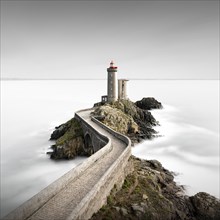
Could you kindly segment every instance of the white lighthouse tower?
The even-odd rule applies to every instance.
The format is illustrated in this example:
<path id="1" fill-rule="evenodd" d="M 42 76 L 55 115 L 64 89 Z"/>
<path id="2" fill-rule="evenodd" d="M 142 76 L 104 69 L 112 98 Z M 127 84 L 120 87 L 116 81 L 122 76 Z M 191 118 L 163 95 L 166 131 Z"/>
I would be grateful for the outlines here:
<path id="1" fill-rule="evenodd" d="M 108 75 L 107 88 L 107 98 L 108 102 L 116 101 L 117 99 L 116 93 L 117 85 L 117 67 L 115 66 L 113 61 L 111 61 L 110 66 L 111 67 L 107 68 Z"/>

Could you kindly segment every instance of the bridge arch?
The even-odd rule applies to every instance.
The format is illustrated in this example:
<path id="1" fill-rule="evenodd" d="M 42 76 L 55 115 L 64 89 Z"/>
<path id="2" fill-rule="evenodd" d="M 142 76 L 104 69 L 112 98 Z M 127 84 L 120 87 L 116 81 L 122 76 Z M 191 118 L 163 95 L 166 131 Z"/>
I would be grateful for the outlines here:
<path id="1" fill-rule="evenodd" d="M 84 137 L 85 143 L 85 149 L 86 153 L 89 153 L 87 154 L 92 155 L 94 152 L 94 148 L 93 144 L 92 139 L 89 133 L 87 132 Z"/>

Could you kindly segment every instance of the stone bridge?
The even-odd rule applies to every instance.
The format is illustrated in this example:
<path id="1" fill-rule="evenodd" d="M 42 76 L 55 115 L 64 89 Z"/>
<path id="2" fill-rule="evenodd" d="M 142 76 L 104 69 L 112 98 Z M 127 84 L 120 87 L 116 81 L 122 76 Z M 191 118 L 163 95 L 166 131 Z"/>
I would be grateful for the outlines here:
<path id="1" fill-rule="evenodd" d="M 85 136 L 86 144 L 86 148 L 91 148 L 95 153 L 79 165 L 71 170 L 13 211 L 2 219 L 15 220 L 72 220 L 84 220 L 88 219 L 104 205 L 110 192 L 113 187 L 120 187 L 122 184 L 126 175 L 129 171 L 126 167 L 128 160 L 131 154 L 131 142 L 129 138 L 112 130 L 94 118 L 90 116 L 92 109 L 89 109 L 80 111 L 75 114 L 77 120 L 81 121 Z"/>
<path id="2" fill-rule="evenodd" d="M 106 145 L 107 144 L 109 140 L 105 136 L 99 135 L 101 134 L 85 120 L 86 115 L 84 115 L 84 118 L 83 118 L 79 116 L 81 113 L 82 115 L 85 110 L 81 110 L 76 113 L 75 116 L 76 119 L 81 122 L 81 125 L 83 129 L 85 144 L 84 148 L 85 152 L 92 154 L 96 152 Z M 90 110 L 92 109 L 88 109 L 88 111 Z"/>

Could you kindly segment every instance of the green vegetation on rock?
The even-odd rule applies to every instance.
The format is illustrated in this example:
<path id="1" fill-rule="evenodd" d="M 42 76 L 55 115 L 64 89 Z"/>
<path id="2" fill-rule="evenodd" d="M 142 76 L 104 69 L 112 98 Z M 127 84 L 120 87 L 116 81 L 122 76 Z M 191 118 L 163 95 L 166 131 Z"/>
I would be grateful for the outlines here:
<path id="1" fill-rule="evenodd" d="M 95 111 L 93 112 L 93 116 L 94 116 L 106 125 L 116 131 L 126 135 L 130 138 L 133 144 L 141 141 L 144 139 L 150 139 L 155 137 L 156 132 L 152 127 L 158 124 L 158 123 L 149 111 L 140 108 L 135 105 L 136 104 L 129 100 L 121 100 L 113 102 L 104 104 L 105 105 L 96 105 Z M 157 102 L 156 100 L 153 101 Z"/>
<path id="2" fill-rule="evenodd" d="M 108 126 L 114 130 L 123 134 L 134 133 L 138 132 L 138 126 L 134 120 L 130 115 L 124 113 L 121 109 L 117 108 L 113 105 L 106 104 L 106 105 L 100 107 L 95 109 L 94 113 L 93 111 L 94 116 L 98 116 L 104 119 L 102 120 L 101 120 L 104 124 Z"/>
<path id="3" fill-rule="evenodd" d="M 174 182 L 174 178 L 172 173 L 164 168 L 162 166 L 157 160 L 141 160 L 132 156 L 129 163 L 133 163 L 134 169 L 132 173 L 127 176 L 121 189 L 116 192 L 114 188 L 107 199 L 107 204 L 102 207 L 90 220 L 103 220 L 107 219 L 111 220 L 115 219 L 126 220 L 174 220 L 178 219 L 183 220 L 210 219 L 219 219 L 220 215 L 220 202 L 214 197 L 205 193 L 199 193 L 191 197 L 186 196 L 184 192 L 183 186 L 179 186 Z"/>
<path id="4" fill-rule="evenodd" d="M 61 125 L 57 127 L 55 131 L 52 133 L 51 138 L 52 139 L 56 140 L 55 145 L 52 146 L 53 151 L 51 154 L 51 159 L 72 159 L 79 155 L 85 155 L 84 148 L 83 150 L 84 144 L 83 130 L 80 123 L 74 118 L 72 118 L 72 119 Z"/>
<path id="5" fill-rule="evenodd" d="M 72 118 L 72 119 L 65 123 L 66 127 L 68 128 L 66 132 L 60 137 L 56 140 L 56 145 L 59 146 L 57 145 L 62 145 L 71 140 L 78 137 L 83 137 L 83 131 L 81 127 L 81 124 L 74 118 Z"/>

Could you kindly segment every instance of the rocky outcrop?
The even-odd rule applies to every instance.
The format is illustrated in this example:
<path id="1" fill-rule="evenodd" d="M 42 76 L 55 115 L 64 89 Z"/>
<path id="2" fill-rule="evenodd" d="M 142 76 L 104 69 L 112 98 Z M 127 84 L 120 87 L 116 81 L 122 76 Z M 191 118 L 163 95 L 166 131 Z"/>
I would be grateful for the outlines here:
<path id="1" fill-rule="evenodd" d="M 55 129 L 51 135 L 51 136 L 50 140 L 56 140 L 65 134 L 65 133 L 69 128 L 69 126 L 70 128 L 69 123 L 64 123 L 66 124 L 63 124 L 59 126 L 55 127 Z"/>
<path id="2" fill-rule="evenodd" d="M 122 100 L 109 103 L 103 105 L 97 106 L 93 114 L 94 116 L 105 124 L 113 129 L 126 135 L 131 139 L 133 144 L 139 142 L 140 142 L 144 139 L 150 139 L 156 136 L 156 131 L 152 127 L 158 124 L 158 123 L 149 111 L 140 108 L 136 106 L 136 104 L 129 100 Z"/>
<path id="3" fill-rule="evenodd" d="M 55 128 L 55 130 L 51 135 L 51 140 L 56 140 L 55 144 L 51 146 L 53 152 L 47 154 L 50 154 L 51 159 L 72 159 L 78 156 L 82 155 L 86 155 L 83 148 L 84 144 L 83 131 L 79 122 L 74 118 L 67 122 Z"/>
<path id="4" fill-rule="evenodd" d="M 207 193 L 203 192 L 200 192 L 195 195 L 189 198 L 193 206 L 194 210 L 195 217 L 198 219 L 204 220 L 208 220 L 215 219 L 215 220 L 220 219 L 220 204 L 219 200 L 212 196 Z"/>
<path id="5" fill-rule="evenodd" d="M 174 174 L 166 169 L 156 160 L 141 160 L 132 156 L 131 159 L 134 169 L 132 173 L 126 177 L 121 190 L 117 191 L 113 189 L 107 200 L 107 205 L 103 206 L 91 219 L 93 220 L 116 219 L 132 219 L 145 220 L 149 219 L 154 220 L 173 220 L 178 219 L 182 220 L 211 219 L 220 219 L 220 201 L 214 197 L 206 193 L 199 193 L 191 197 L 185 196 L 184 187 L 176 184 L 174 180 Z"/>
<path id="6" fill-rule="evenodd" d="M 156 136 L 157 132 L 152 127 L 158 124 L 158 123 L 149 111 L 148 112 L 145 108 L 152 109 L 154 106 L 157 107 L 159 102 L 152 98 L 144 98 L 141 100 L 149 100 L 145 103 L 144 107 L 143 109 L 137 106 L 136 104 L 129 100 L 122 100 L 104 104 L 100 103 L 95 104 L 93 115 L 95 117 L 109 127 L 116 131 L 126 135 L 131 139 L 133 145 L 145 139 L 150 139 Z M 52 151 L 47 153 L 51 155 L 51 159 L 72 159 L 78 156 L 91 155 L 87 152 L 91 152 L 93 151 L 84 152 L 84 146 L 85 142 L 83 132 L 79 122 L 74 118 L 67 122 L 56 127 L 51 136 L 51 140 L 56 140 L 55 144 L 51 147 Z"/>
<path id="7" fill-rule="evenodd" d="M 135 133 L 139 132 L 139 128 L 137 124 L 132 117 L 128 114 L 126 114 L 120 109 L 108 104 L 105 105 L 95 109 L 96 110 L 92 113 L 94 117 L 95 117 L 101 121 L 106 125 L 116 131 L 123 134 Z"/>
<path id="8" fill-rule="evenodd" d="M 142 98 L 142 100 L 135 102 L 136 106 L 137 106 L 142 109 L 148 110 L 155 109 L 160 109 L 162 108 L 162 104 L 152 97 L 147 97 L 149 98 Z"/>

